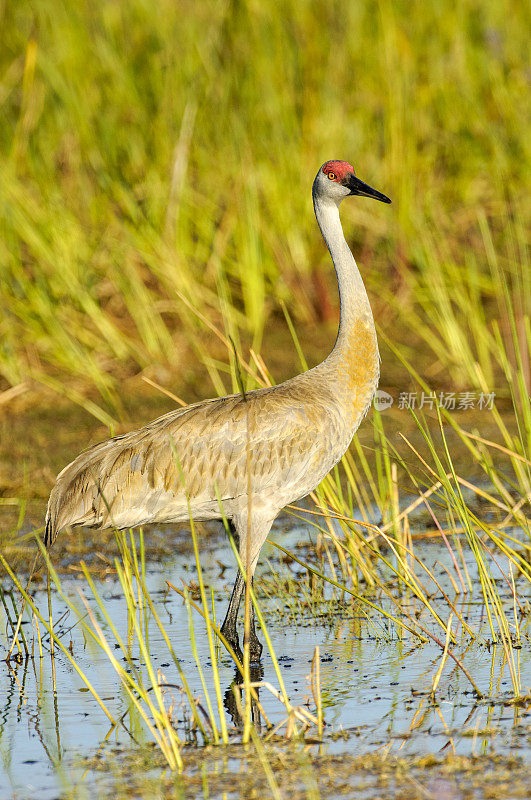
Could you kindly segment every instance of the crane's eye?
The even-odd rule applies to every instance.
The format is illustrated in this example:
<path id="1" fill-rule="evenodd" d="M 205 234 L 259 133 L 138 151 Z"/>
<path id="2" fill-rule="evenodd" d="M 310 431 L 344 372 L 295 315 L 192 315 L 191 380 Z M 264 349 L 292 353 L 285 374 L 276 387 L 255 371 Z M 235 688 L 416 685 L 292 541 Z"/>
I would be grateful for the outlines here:
<path id="1" fill-rule="evenodd" d="M 336 177 L 335 173 L 331 172 L 329 172 L 328 175 L 329 180 L 335 180 L 336 178 Z"/>

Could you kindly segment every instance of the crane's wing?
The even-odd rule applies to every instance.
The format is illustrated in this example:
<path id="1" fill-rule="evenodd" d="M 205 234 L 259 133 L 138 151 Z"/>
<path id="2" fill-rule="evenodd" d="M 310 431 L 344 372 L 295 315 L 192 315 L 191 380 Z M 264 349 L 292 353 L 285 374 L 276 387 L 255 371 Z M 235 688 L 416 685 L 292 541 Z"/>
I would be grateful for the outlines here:
<path id="1" fill-rule="evenodd" d="M 59 530 L 72 523 L 104 527 L 132 527 L 155 521 L 177 521 L 187 519 L 190 512 L 198 519 L 219 516 L 219 500 L 226 502 L 247 494 L 249 470 L 253 496 L 268 491 L 274 503 L 278 493 L 278 508 L 312 489 L 335 462 L 327 463 L 326 442 L 336 440 L 333 429 L 341 424 L 330 411 L 330 397 L 308 398 L 308 388 L 289 382 L 278 387 L 203 402 L 170 413 L 139 430 L 101 443 L 84 452 L 62 471 L 51 494 L 47 512 L 45 541 L 50 544 Z"/>

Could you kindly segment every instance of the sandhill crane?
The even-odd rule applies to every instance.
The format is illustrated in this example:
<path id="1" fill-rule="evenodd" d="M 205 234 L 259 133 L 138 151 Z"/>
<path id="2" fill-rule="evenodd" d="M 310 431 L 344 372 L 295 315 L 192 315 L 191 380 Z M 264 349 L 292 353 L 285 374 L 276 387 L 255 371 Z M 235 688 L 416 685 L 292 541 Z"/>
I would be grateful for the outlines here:
<path id="1" fill-rule="evenodd" d="M 389 198 L 359 180 L 348 161 L 326 161 L 317 173 L 312 190 L 315 216 L 336 270 L 340 296 L 340 323 L 336 342 L 329 356 L 319 365 L 276 386 L 204 401 L 170 412 L 138 430 L 95 445 L 78 456 L 59 475 L 49 498 L 45 527 L 45 544 L 50 547 L 63 527 L 72 526 L 131 528 L 153 523 L 175 523 L 189 520 L 190 512 L 194 520 L 220 519 L 224 513 L 237 535 L 242 562 L 252 578 L 260 551 L 280 509 L 311 492 L 345 453 L 373 398 L 379 375 L 379 354 L 372 312 L 359 270 L 343 235 L 338 206 L 345 197 L 359 194 L 390 204 Z M 241 655 L 236 623 L 245 582 L 239 569 L 221 631 L 236 652 Z M 260 658 L 262 647 L 255 633 L 253 619 L 250 631 L 250 650 L 253 660 Z"/>

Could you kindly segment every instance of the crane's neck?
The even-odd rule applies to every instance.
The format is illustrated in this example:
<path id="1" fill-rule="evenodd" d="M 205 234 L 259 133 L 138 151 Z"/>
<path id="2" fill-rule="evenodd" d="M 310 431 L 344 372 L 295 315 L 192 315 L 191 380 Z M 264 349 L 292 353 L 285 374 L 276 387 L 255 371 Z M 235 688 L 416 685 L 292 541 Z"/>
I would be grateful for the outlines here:
<path id="1" fill-rule="evenodd" d="M 340 319 L 338 335 L 333 350 L 321 366 L 327 370 L 332 370 L 336 377 L 344 376 L 351 389 L 356 392 L 361 406 L 365 403 L 364 412 L 373 395 L 377 385 L 379 372 L 379 356 L 373 316 L 363 281 L 355 260 L 345 239 L 340 221 L 338 205 L 329 199 L 314 194 L 314 208 L 317 221 L 333 262 L 337 276 L 340 300 Z"/>

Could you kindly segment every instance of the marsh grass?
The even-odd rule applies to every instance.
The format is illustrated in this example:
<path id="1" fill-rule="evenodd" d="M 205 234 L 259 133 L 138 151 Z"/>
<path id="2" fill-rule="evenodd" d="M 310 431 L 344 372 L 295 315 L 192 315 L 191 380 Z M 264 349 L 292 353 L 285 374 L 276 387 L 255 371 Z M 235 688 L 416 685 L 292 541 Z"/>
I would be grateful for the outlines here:
<path id="1" fill-rule="evenodd" d="M 423 642 L 428 638 L 440 645 L 445 659 L 449 654 L 480 694 L 471 675 L 451 648 L 464 640 L 501 645 L 510 673 L 514 695 L 518 697 L 523 690 L 518 665 L 520 628 L 527 625 L 530 610 L 528 600 L 531 579 L 529 521 L 522 509 L 527 505 L 529 461 L 516 450 L 505 449 L 508 463 L 515 468 L 512 479 L 503 468 L 494 466 L 488 451 L 469 442 L 469 450 L 475 458 L 476 473 L 488 475 L 491 481 L 488 491 L 483 480 L 477 485 L 458 474 L 448 445 L 441 410 L 436 408 L 435 438 L 434 425 L 411 410 L 425 455 L 402 434 L 402 451 L 385 435 L 381 418 L 376 411 L 375 432 L 380 452 L 372 473 L 358 446 L 363 472 L 362 478 L 349 452 L 336 470 L 327 477 L 313 496 L 318 512 L 306 509 L 303 518 L 310 518 L 317 533 L 319 568 L 312 552 L 305 562 L 294 553 L 281 549 L 313 575 L 333 586 L 333 592 L 352 596 L 357 604 L 385 616 L 397 636 L 409 634 Z M 414 517 L 420 506 L 425 510 L 430 525 L 443 540 L 451 559 L 451 571 L 445 569 L 451 588 L 445 590 L 424 558 L 416 553 L 412 531 L 419 527 Z M 457 607 L 461 596 L 481 597 L 487 617 L 487 629 L 470 626 Z M 464 553 L 471 555 L 477 578 L 473 583 Z M 445 412 L 446 420 L 466 438 L 466 432 Z M 408 503 L 400 502 L 399 485 L 407 487 Z M 435 606 L 431 599 L 436 592 L 441 597 L 447 613 L 441 612 L 441 598 Z M 460 629 L 459 641 L 450 624 L 453 618 Z M 509 605 L 500 598 L 507 590 L 513 598 Z M 369 487 L 372 495 L 363 497 L 362 481 Z M 381 521 L 375 522 L 375 510 Z M 303 509 L 292 511 L 300 516 Z M 352 505 L 355 497 L 360 507 Z"/>
<path id="2" fill-rule="evenodd" d="M 305 560 L 277 544 L 286 556 L 305 568 L 310 580 L 295 593 L 282 578 L 274 580 L 269 591 L 285 601 L 292 619 L 300 617 L 302 607 L 326 617 L 344 607 L 344 595 L 350 596 L 363 613 L 376 612 L 387 628 L 380 628 L 378 635 L 411 635 L 421 642 L 431 639 L 441 647 L 442 659 L 432 685 L 435 693 L 448 655 L 464 673 L 478 696 L 482 695 L 462 660 L 451 650 L 459 641 L 451 626 L 454 618 L 460 631 L 459 640 L 501 646 L 510 674 L 515 699 L 530 689 L 522 685 L 519 666 L 520 630 L 528 625 L 530 609 L 528 599 L 531 577 L 531 527 L 527 512 L 531 495 L 531 462 L 529 458 L 529 407 L 525 393 L 524 363 L 517 336 L 513 337 L 514 370 L 510 365 L 504 340 L 497 336 L 490 355 L 505 366 L 516 424 L 510 432 L 495 403 L 489 410 L 491 425 L 498 432 L 503 445 L 465 429 L 455 414 L 437 401 L 437 394 L 390 341 L 385 341 L 400 359 L 415 385 L 433 399 L 431 419 L 412 407 L 408 411 L 415 425 L 409 434 L 387 435 L 383 417 L 376 409 L 372 410 L 375 447 L 373 458 L 355 436 L 354 446 L 311 496 L 315 507 L 290 509 L 315 531 L 316 548 Z M 445 570 L 452 591 L 445 590 L 425 560 L 416 553 L 413 539 L 423 535 L 414 517 L 420 508 L 426 512 L 429 525 L 444 542 L 454 567 Z M 471 627 L 457 608 L 459 596 L 481 596 L 488 624 L 487 630 Z M 467 478 L 457 471 L 447 433 L 455 433 L 468 452 Z M 323 593 L 316 590 L 315 578 L 333 587 L 325 602 Z M 471 580 L 464 552 L 471 554 L 478 581 Z M 447 609 L 442 616 L 440 601 L 436 608 L 431 599 L 436 591 L 442 596 Z M 475 364 L 482 391 L 487 391 L 480 367 Z M 500 597 L 508 589 L 513 599 L 509 607 Z M 290 326 L 297 352 L 302 352 L 294 328 Z M 508 304 L 507 319 L 514 321 L 514 309 Z M 425 611 L 429 625 L 418 622 Z M 375 600 L 378 595 L 390 604 Z"/>
<path id="3" fill-rule="evenodd" d="M 142 0 L 98 6 L 41 1 L 3 4 L 0 29 L 0 407 L 8 408 L 26 394 L 35 403 L 59 394 L 113 431 L 127 420 L 123 380 L 140 374 L 179 402 L 184 389 L 196 399 L 197 361 L 215 393 L 245 391 L 286 376 L 322 357 L 333 326 L 334 278 L 312 216 L 309 186 L 318 165 L 329 156 L 353 159 L 361 176 L 393 197 L 391 211 L 359 201 L 342 210 L 345 229 L 360 263 L 379 326 L 385 388 L 496 392 L 493 408 L 469 419 L 435 403 L 427 416 L 414 409 L 397 438 L 387 416 L 372 412 L 373 444 L 359 439 L 311 498 L 314 506 L 293 510 L 313 529 L 314 552 L 286 554 L 306 570 L 301 592 L 288 591 L 281 575 L 268 587 L 279 605 L 289 597 L 291 615 L 337 612 L 349 597 L 374 635 L 435 642 L 441 651 L 430 688 L 437 695 L 451 661 L 480 695 L 468 660 L 469 643 L 503 650 L 515 702 L 526 690 L 519 672 L 518 645 L 528 634 L 531 549 L 529 503 L 531 495 L 530 324 L 531 271 L 524 240 L 529 208 L 525 182 L 530 143 L 521 121 L 526 101 L 527 12 L 524 4 L 463 3 L 429 0 L 417 15 L 405 2 L 225 3 L 161 3 L 157 14 Z M 74 611 L 91 643 L 105 653 L 129 699 L 130 729 L 146 729 L 172 769 L 181 770 L 183 745 L 191 740 L 222 745 L 229 741 L 216 665 L 223 649 L 213 605 L 200 581 L 200 604 L 183 588 L 192 644 L 199 624 L 206 626 L 212 667 L 207 670 L 194 655 L 203 697 L 200 709 L 145 584 L 145 544 L 119 533 L 116 569 L 128 608 L 129 636 L 120 637 L 84 564 L 84 593 L 77 603 L 62 595 L 61 578 L 44 553 L 54 589 Z M 119 725 L 56 631 L 58 622 L 37 606 L 3 554 L 0 559 L 31 612 L 33 640 L 17 624 L 20 603 L 7 591 L 0 598 L 19 658 L 52 646 L 70 662 L 113 725 Z M 149 631 L 153 622 L 165 642 L 189 708 L 190 729 L 178 732 L 172 721 L 172 695 L 150 660 Z M 316 687 L 314 720 L 290 705 L 276 664 L 278 701 L 286 710 L 284 735 L 295 737 L 310 726 L 322 733 L 322 700 Z M 443 539 L 449 555 L 448 590 L 417 551 L 416 541 L 427 532 Z M 31 486 L 5 492 L 0 504 L 16 511 L 15 532 L 22 530 Z M 235 699 L 248 723 L 251 702 L 258 701 L 247 658 L 239 665 L 243 690 Z M 470 596 L 483 600 L 487 623 L 476 630 L 468 624 L 457 601 Z M 274 797 L 278 793 L 258 731 L 247 723 L 244 739 L 252 741 Z M 251 598 L 275 665 L 265 619 L 252 589 Z M 478 579 L 472 581 L 467 559 L 471 552 Z M 501 602 L 502 585 L 511 593 L 511 603 Z M 142 654 L 141 667 L 131 658 L 134 647 Z M 116 644 L 129 669 L 116 660 Z M 415 517 L 423 508 L 423 530 Z"/>
<path id="4" fill-rule="evenodd" d="M 4 391 L 22 391 L 41 385 L 79 404 L 107 425 L 124 416 L 118 381 L 141 370 L 166 384 L 169 374 L 192 375 L 192 357 L 200 360 L 216 393 L 238 390 L 233 355 L 204 338 L 205 317 L 241 348 L 251 347 L 259 354 L 267 322 L 281 324 L 283 303 L 311 340 L 316 320 L 330 316 L 335 294 L 330 268 L 312 217 L 309 189 L 316 166 L 329 156 L 353 158 L 363 176 L 394 198 L 391 211 L 361 202 L 344 207 L 345 225 L 361 263 L 382 329 L 410 360 L 416 355 L 441 386 L 496 389 L 501 376 L 509 375 L 523 415 L 529 379 L 527 298 L 531 295 L 524 234 L 528 211 L 525 172 L 528 139 L 521 121 L 526 98 L 526 9 L 519 1 L 508 16 L 496 3 L 427 2 L 420 15 L 411 15 L 407 4 L 389 2 L 292 4 L 218 3 L 175 5 L 165 0 L 154 16 L 142 0 L 97 8 L 83 2 L 73 10 L 50 0 L 7 5 L 2 9 L 0 73 L 1 208 L 0 301 L 2 307 L 0 365 Z M 290 354 L 265 340 L 266 360 L 282 378 L 295 366 Z M 311 360 L 322 355 L 320 344 L 304 345 Z"/>
<path id="5" fill-rule="evenodd" d="M 381 797 L 382 786 L 392 786 L 405 797 L 425 796 L 426 786 L 439 786 L 454 782 L 465 792 L 491 795 L 492 800 L 505 800 L 509 790 L 515 798 L 524 798 L 527 792 L 528 776 L 527 765 L 520 759 L 476 755 L 467 757 L 451 753 L 436 756 L 426 755 L 415 758 L 378 753 L 369 755 L 337 754 L 314 752 L 296 745 L 280 750 L 272 744 L 263 748 L 269 767 L 279 784 L 277 792 L 273 793 L 262 763 L 256 753 L 249 751 L 241 759 L 225 762 L 222 755 L 214 751 L 201 753 L 183 776 L 178 778 L 165 774 L 153 776 L 146 769 L 138 769 L 138 756 L 84 760 L 83 764 L 94 771 L 102 784 L 112 776 L 116 800 L 134 795 L 147 798 L 158 792 L 164 797 L 214 797 L 237 792 L 245 798 L 253 795 L 279 797 L 291 800 L 314 800 L 333 797 L 349 800 L 358 796 Z M 153 767 L 153 753 L 146 752 L 140 766 Z M 65 797 L 79 797 L 78 793 L 72 789 Z"/>
<path id="6" fill-rule="evenodd" d="M 289 700 L 265 621 L 253 591 L 250 596 L 270 655 L 279 688 L 264 680 L 256 680 L 247 657 L 241 661 L 223 637 L 215 620 L 215 613 L 207 598 L 194 528 L 192 524 L 194 546 L 201 604 L 194 603 L 187 586 L 181 590 L 168 583 L 182 597 L 187 610 L 191 647 L 197 675 L 186 674 L 172 645 L 170 636 L 146 585 L 146 565 L 143 532 L 137 545 L 132 533 L 115 532 L 120 555 L 113 562 L 127 608 L 127 635 L 122 635 L 107 610 L 105 603 L 85 563 L 80 563 L 87 588 L 78 588 L 78 601 L 67 595 L 44 547 L 38 541 L 54 590 L 80 625 L 89 644 L 101 651 L 112 667 L 128 701 L 126 713 L 119 717 L 111 711 L 64 642 L 64 632 L 54 622 L 50 604 L 47 611 L 41 610 L 0 553 L 0 560 L 24 602 L 20 614 L 31 613 L 34 631 L 33 640 L 28 643 L 22 627 L 16 625 L 18 615 L 12 593 L 1 592 L 0 596 L 14 641 L 10 657 L 21 659 L 43 657 L 43 631 L 54 662 L 54 652 L 68 660 L 81 680 L 108 718 L 112 727 L 122 726 L 135 742 L 139 738 L 133 732 L 141 730 L 154 742 L 172 770 L 183 771 L 183 746 L 202 744 L 223 745 L 252 742 L 259 756 L 264 753 L 260 741 L 282 736 L 287 740 L 304 738 L 311 730 L 314 740 L 323 735 L 323 715 L 317 650 L 314 655 L 310 679 L 317 713 L 313 714 L 304 706 L 294 707 Z M 241 731 L 228 729 L 219 670 L 221 647 L 227 650 L 241 677 L 233 686 L 236 704 L 242 724 Z M 163 670 L 154 666 L 149 639 L 155 633 L 161 637 L 172 665 L 179 677 L 180 685 L 169 684 Z M 260 702 L 258 690 L 270 693 L 285 711 L 286 717 L 272 726 Z M 205 667 L 196 645 L 198 616 L 204 622 L 209 645 L 210 667 Z M 177 713 L 186 703 L 188 723 L 178 723 Z M 191 691 L 192 680 L 199 683 L 203 691 L 200 696 Z M 255 725 L 256 719 L 265 722 L 265 734 Z"/>

